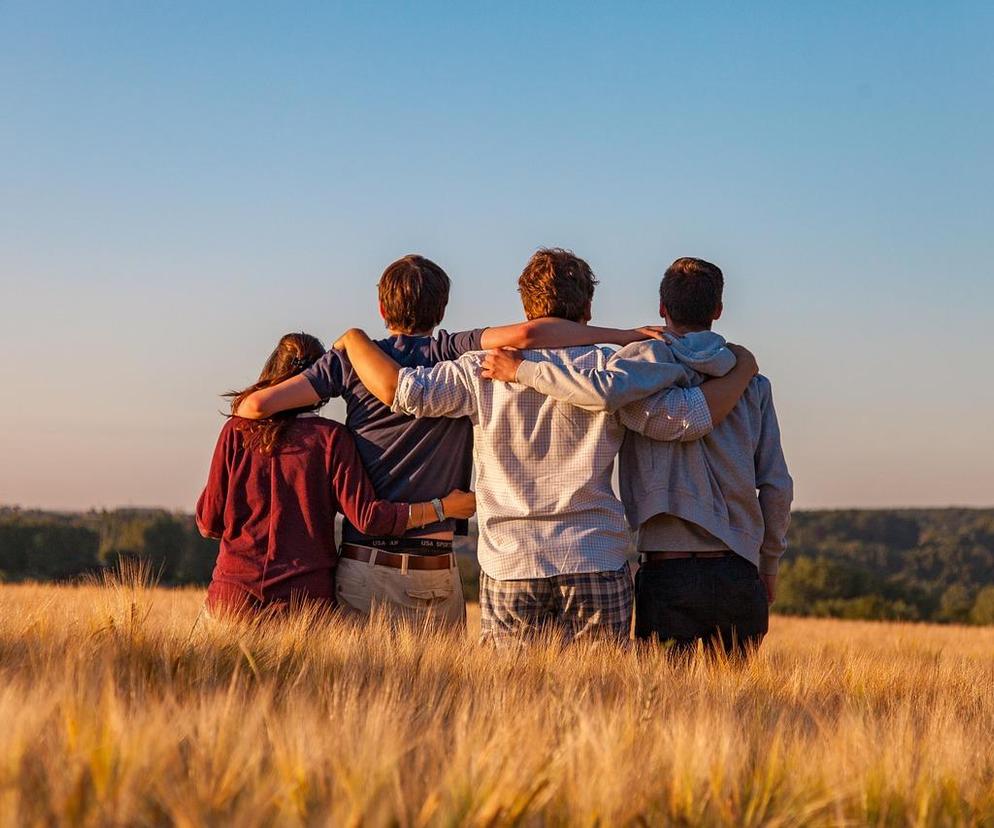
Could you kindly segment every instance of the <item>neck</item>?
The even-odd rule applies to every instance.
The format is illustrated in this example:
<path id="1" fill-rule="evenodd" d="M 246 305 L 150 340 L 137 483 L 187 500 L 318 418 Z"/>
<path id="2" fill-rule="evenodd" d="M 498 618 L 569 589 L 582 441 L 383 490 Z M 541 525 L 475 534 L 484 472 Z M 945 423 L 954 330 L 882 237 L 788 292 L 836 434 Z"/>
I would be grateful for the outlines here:
<path id="1" fill-rule="evenodd" d="M 396 336 L 400 335 L 407 336 L 431 336 L 433 329 L 425 331 L 409 331 L 388 327 L 387 330 L 391 336 Z"/>
<path id="2" fill-rule="evenodd" d="M 695 332 L 707 331 L 711 330 L 711 325 L 683 325 L 672 322 L 669 318 L 665 319 L 667 329 L 678 335 L 682 335 Z"/>

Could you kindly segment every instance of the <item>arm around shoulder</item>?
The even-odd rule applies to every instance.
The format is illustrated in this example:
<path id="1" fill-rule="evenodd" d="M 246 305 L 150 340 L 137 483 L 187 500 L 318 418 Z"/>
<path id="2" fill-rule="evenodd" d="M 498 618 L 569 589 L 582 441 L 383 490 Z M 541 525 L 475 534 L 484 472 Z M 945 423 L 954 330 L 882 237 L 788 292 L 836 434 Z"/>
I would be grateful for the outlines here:
<path id="1" fill-rule="evenodd" d="M 479 361 L 474 355 L 466 354 L 458 360 L 441 362 L 431 367 L 405 368 L 398 375 L 396 391 L 392 406 L 392 411 L 417 417 L 446 417 L 455 418 L 467 416 L 473 417 L 476 413 L 476 386 L 479 369 Z"/>
<path id="2" fill-rule="evenodd" d="M 560 366 L 548 361 L 524 362 L 517 369 L 517 381 L 553 398 L 585 410 L 614 412 L 629 404 L 646 398 L 666 388 L 687 384 L 687 371 L 677 362 L 642 358 L 649 355 L 641 349 L 666 346 L 660 343 L 634 345 L 610 356 L 604 368 L 583 369 L 570 365 Z"/>
<path id="3" fill-rule="evenodd" d="M 273 386 L 257 390 L 245 398 L 234 413 L 238 416 L 249 419 L 264 419 L 282 411 L 315 406 L 320 402 L 320 398 L 306 377 L 302 373 Z"/>

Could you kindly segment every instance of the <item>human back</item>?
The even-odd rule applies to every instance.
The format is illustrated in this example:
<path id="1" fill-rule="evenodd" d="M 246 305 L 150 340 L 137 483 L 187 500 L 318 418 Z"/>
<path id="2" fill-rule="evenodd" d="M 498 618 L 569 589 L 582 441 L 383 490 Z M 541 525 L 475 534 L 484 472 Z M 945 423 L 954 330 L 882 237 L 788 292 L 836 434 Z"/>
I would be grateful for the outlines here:
<path id="1" fill-rule="evenodd" d="M 625 436 L 619 456 L 619 488 L 630 524 L 642 530 L 641 542 L 645 543 L 646 523 L 658 515 L 670 516 L 700 528 L 758 567 L 764 539 L 765 523 L 757 490 L 757 452 L 774 438 L 768 431 L 776 427 L 772 412 L 772 391 L 769 379 L 759 374 L 752 379 L 730 413 L 708 433 L 698 440 L 661 442 L 630 430 Z M 718 367 L 718 355 L 726 353 L 724 337 L 710 331 L 689 333 L 671 347 L 661 342 L 629 347 L 618 353 L 620 358 L 643 359 L 650 357 L 684 363 L 688 385 L 694 388 L 716 373 L 705 373 L 709 370 L 724 371 L 726 366 Z M 693 361 L 681 360 L 690 351 L 699 357 Z M 708 363 L 707 354 L 715 355 L 715 364 Z M 780 442 L 778 429 L 774 440 Z"/>
<path id="2" fill-rule="evenodd" d="M 333 349 L 322 355 L 303 375 L 319 399 L 342 398 L 346 405 L 346 420 L 378 494 L 386 499 L 418 501 L 441 497 L 453 489 L 469 489 L 472 475 L 472 426 L 467 420 L 431 419 L 421 420 L 394 412 L 362 383 L 345 350 Z M 378 283 L 379 310 L 390 335 L 376 341 L 376 346 L 403 367 L 429 367 L 445 360 L 451 360 L 481 346 L 482 328 L 453 334 L 435 328 L 441 323 L 448 300 L 451 280 L 441 267 L 423 256 L 410 254 L 388 265 Z M 452 521 L 440 521 L 409 533 L 410 537 L 451 538 L 455 529 L 465 534 L 465 524 Z M 371 539 L 347 521 L 342 536 L 349 542 L 368 543 Z"/>
<path id="3" fill-rule="evenodd" d="M 218 537 L 221 544 L 212 582 L 212 597 L 240 592 L 263 604 L 289 600 L 291 590 L 314 600 L 332 602 L 335 593 L 331 574 L 335 564 L 335 514 L 355 511 L 367 521 L 370 501 L 359 502 L 350 495 L 335 495 L 353 487 L 361 497 L 362 485 L 357 474 L 358 454 L 348 431 L 342 425 L 317 416 L 302 414 L 288 422 L 279 441 L 267 454 L 251 443 L 244 419 L 230 418 L 223 427 L 219 439 L 219 452 L 223 457 L 223 467 L 212 477 L 197 507 L 201 528 Z M 388 513 L 375 522 L 389 532 L 402 515 Z"/>
<path id="4" fill-rule="evenodd" d="M 478 457 L 477 483 L 480 536 L 478 551 L 481 567 L 493 577 L 504 579 L 549 577 L 565 572 L 591 572 L 621 568 L 632 545 L 621 504 L 612 490 L 613 465 L 625 431 L 613 414 L 580 410 L 522 385 L 489 382 L 479 378 L 482 354 L 474 353 L 460 359 L 467 381 L 473 382 L 477 397 L 475 422 Z M 603 368 L 611 351 L 594 346 L 522 351 L 525 360 L 568 364 L 579 370 Z"/>
<path id="5" fill-rule="evenodd" d="M 365 387 L 353 368 L 346 353 L 332 351 L 333 359 L 340 360 L 342 373 L 341 396 L 346 405 L 346 425 L 353 435 L 361 457 L 378 494 L 388 500 L 419 501 L 441 496 L 453 489 L 469 489 L 472 475 L 473 429 L 468 419 L 431 418 L 419 419 L 394 412 Z M 443 330 L 431 336 L 397 334 L 376 340 L 376 346 L 404 367 L 430 367 L 443 360 L 456 358 L 466 350 L 479 346 L 478 331 L 450 334 Z M 465 529 L 452 523 L 434 525 L 409 533 L 413 538 Z M 345 538 L 361 541 L 362 535 L 349 525 L 345 527 Z M 320 366 L 316 367 L 306 375 L 318 385 Z"/>

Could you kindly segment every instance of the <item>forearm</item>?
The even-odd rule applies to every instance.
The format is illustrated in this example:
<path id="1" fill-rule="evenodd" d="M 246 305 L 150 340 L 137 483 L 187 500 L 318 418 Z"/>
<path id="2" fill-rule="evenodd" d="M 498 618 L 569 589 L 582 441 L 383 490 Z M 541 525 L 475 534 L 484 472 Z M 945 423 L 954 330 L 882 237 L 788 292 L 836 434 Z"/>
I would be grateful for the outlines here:
<path id="1" fill-rule="evenodd" d="M 445 496 L 432 501 L 408 504 L 407 530 L 414 529 L 441 522 L 445 520 L 456 518 L 469 518 L 475 511 L 475 494 L 470 491 L 464 491 L 456 489 Z"/>
<path id="2" fill-rule="evenodd" d="M 561 367 L 550 362 L 524 362 L 518 367 L 517 381 L 553 398 L 588 411 L 615 411 L 629 404 L 643 399 L 663 389 L 686 382 L 686 371 L 677 363 L 652 363 L 640 360 L 613 360 L 609 368 L 584 370 L 571 367 Z"/>
<path id="3" fill-rule="evenodd" d="M 349 360 L 364 386 L 385 405 L 391 405 L 396 395 L 399 367 L 397 363 L 385 353 L 360 329 L 351 329 L 340 339 L 338 344 L 348 354 Z"/>
<path id="4" fill-rule="evenodd" d="M 787 547 L 787 535 L 791 517 L 791 509 L 793 498 L 793 482 L 787 470 L 785 462 L 780 461 L 772 474 L 761 474 L 758 483 L 758 498 L 764 522 L 764 537 L 760 552 L 761 559 L 760 570 L 765 574 L 777 574 L 779 562 Z"/>
<path id="5" fill-rule="evenodd" d="M 516 324 L 486 328 L 482 338 L 482 349 L 509 347 L 521 349 L 536 349 L 570 347 L 603 344 L 625 345 L 648 338 L 644 331 L 593 326 L 554 317 L 545 317 Z"/>
<path id="6" fill-rule="evenodd" d="M 759 498 L 764 521 L 764 539 L 760 551 L 760 570 L 762 574 L 774 575 L 778 574 L 779 564 L 787 545 L 787 533 L 790 521 L 790 508 L 791 496 L 783 491 L 774 490 L 770 487 L 764 487 L 759 490 Z"/>
<path id="7" fill-rule="evenodd" d="M 708 406 L 713 425 L 717 426 L 729 415 L 744 393 L 755 373 L 748 365 L 738 364 L 725 376 L 711 379 L 703 383 L 700 387 Z"/>
<path id="8" fill-rule="evenodd" d="M 238 416 L 248 419 L 263 419 L 283 411 L 316 406 L 321 401 L 308 380 L 302 375 L 297 375 L 276 385 L 255 391 L 244 400 L 233 413 Z"/>

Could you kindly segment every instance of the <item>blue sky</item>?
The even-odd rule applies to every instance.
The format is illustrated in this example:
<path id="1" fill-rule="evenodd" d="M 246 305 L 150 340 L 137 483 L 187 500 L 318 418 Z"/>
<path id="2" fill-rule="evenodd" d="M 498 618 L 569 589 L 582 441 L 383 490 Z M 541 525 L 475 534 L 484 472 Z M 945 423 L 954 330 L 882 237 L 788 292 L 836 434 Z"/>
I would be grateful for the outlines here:
<path id="1" fill-rule="evenodd" d="M 0 406 L 0 503 L 75 508 L 143 503 L 190 509 L 204 478 L 225 389 L 249 384 L 281 332 L 304 328 L 329 342 L 348 325 L 379 330 L 374 285 L 385 264 L 405 252 L 420 251 L 444 265 L 455 283 L 445 326 L 454 329 L 519 319 L 515 280 L 529 254 L 544 244 L 570 247 L 589 260 L 602 281 L 593 310 L 603 325 L 652 322 L 659 276 L 677 255 L 700 255 L 724 267 L 727 289 L 722 332 L 754 349 L 774 388 L 800 507 L 994 504 L 994 392 L 990 385 L 994 282 L 994 7 L 982 3 L 686 4 L 331 4 L 3 2 L 0 12 Z"/>

